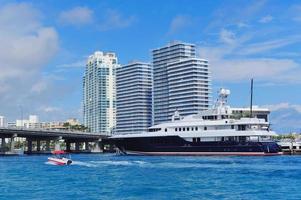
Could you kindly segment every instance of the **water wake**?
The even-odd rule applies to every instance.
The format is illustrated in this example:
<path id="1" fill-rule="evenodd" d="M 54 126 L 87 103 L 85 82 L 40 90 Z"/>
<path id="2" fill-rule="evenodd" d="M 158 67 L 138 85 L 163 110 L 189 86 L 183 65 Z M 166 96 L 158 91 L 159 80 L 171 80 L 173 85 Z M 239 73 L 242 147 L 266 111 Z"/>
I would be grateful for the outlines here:
<path id="1" fill-rule="evenodd" d="M 93 161 L 89 162 L 85 162 L 77 161 L 73 161 L 71 165 L 74 165 L 88 167 L 97 167 L 95 164 L 91 163 Z"/>
<path id="2" fill-rule="evenodd" d="M 53 163 L 48 161 L 43 164 L 50 165 L 56 165 Z"/>
<path id="3" fill-rule="evenodd" d="M 129 166 L 137 164 L 139 164 L 139 161 L 112 161 L 108 160 L 106 161 L 90 161 L 94 164 L 97 164 L 98 166 L 103 165 L 107 165 L 122 166 Z"/>

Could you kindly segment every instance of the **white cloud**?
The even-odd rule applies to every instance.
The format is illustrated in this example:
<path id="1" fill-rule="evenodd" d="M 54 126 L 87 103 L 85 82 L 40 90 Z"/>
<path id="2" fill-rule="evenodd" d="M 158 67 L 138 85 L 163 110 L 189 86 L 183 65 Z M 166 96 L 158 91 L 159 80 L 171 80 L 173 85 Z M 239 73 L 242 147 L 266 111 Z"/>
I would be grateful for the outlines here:
<path id="1" fill-rule="evenodd" d="M 301 116 L 301 105 L 299 104 L 293 104 L 286 102 L 282 102 L 282 103 L 267 105 L 263 106 L 269 108 L 271 111 L 270 120 L 272 124 L 272 127 L 281 132 L 278 133 L 287 133 L 296 131 L 300 132 Z"/>
<path id="2" fill-rule="evenodd" d="M 247 80 L 251 78 L 257 79 L 263 82 L 272 82 L 284 84 L 301 83 L 301 80 L 299 76 L 301 73 L 301 64 L 292 59 L 269 56 L 262 56 L 263 53 L 283 47 L 284 47 L 301 42 L 301 37 L 297 35 L 286 36 L 286 38 L 282 38 L 275 40 L 269 40 L 261 42 L 253 42 L 255 37 L 256 41 L 259 34 L 253 34 L 245 33 L 238 35 L 233 31 L 228 29 L 223 28 L 219 33 L 219 39 L 223 43 L 210 46 L 206 46 L 200 47 L 200 56 L 209 60 L 212 72 L 212 76 L 214 80 L 236 82 Z"/>
<path id="3" fill-rule="evenodd" d="M 60 106 L 55 106 L 52 104 L 44 104 L 46 105 L 42 105 L 35 111 L 39 113 L 39 116 L 42 121 L 63 121 L 70 118 L 76 118 L 80 120 L 82 119 L 82 109 L 80 109 L 80 105 L 78 108 L 69 108 L 65 106 L 64 107 Z"/>
<path id="4" fill-rule="evenodd" d="M 62 11 L 59 16 L 58 21 L 63 24 L 77 26 L 90 25 L 92 24 L 96 26 L 101 31 L 108 31 L 114 29 L 120 29 L 125 28 L 131 25 L 136 19 L 134 16 L 123 16 L 119 11 L 111 9 L 106 10 L 99 12 L 94 17 L 94 11 L 91 9 L 87 7 L 75 7 L 69 10 Z"/>
<path id="5" fill-rule="evenodd" d="M 301 83 L 301 80 L 299 76 L 301 73 L 300 65 L 293 60 L 289 59 L 268 58 L 254 57 L 250 58 L 246 57 L 241 58 L 236 56 L 238 51 L 244 51 L 237 47 L 229 45 L 227 46 L 204 47 L 200 47 L 200 56 L 209 60 L 212 72 L 212 76 L 214 80 L 234 82 L 244 81 L 253 78 L 266 82 L 272 82 L 289 84 L 294 83 Z"/>
<path id="6" fill-rule="evenodd" d="M 61 109 L 57 107 L 51 106 L 44 106 L 46 107 L 42 107 L 39 109 L 43 112 L 49 113 L 54 112 L 61 111 Z"/>
<path id="7" fill-rule="evenodd" d="M 236 25 L 238 26 L 236 27 L 243 28 L 248 27 L 250 26 L 246 23 L 242 22 L 238 22 Z"/>
<path id="8" fill-rule="evenodd" d="M 228 30 L 224 29 L 222 29 L 220 33 L 220 39 L 222 43 L 223 41 L 223 43 L 232 45 L 235 44 L 236 40 L 235 35 L 234 33 Z"/>
<path id="9" fill-rule="evenodd" d="M 93 11 L 90 9 L 86 7 L 75 7 L 71 9 L 61 12 L 59 16 L 59 21 L 64 24 L 66 24 L 78 26 L 89 24 L 91 24 L 93 21 Z"/>
<path id="10" fill-rule="evenodd" d="M 0 78 L 2 80 L 18 77 L 22 78 L 33 74 L 57 52 L 58 48 L 58 37 L 54 28 L 49 27 L 45 27 L 40 24 L 38 12 L 28 4 L 10 4 L 0 8 L 0 48 L 0 67 L 1 71 Z"/>
<path id="11" fill-rule="evenodd" d="M 277 104 L 266 105 L 264 106 L 268 108 L 272 111 L 276 111 L 288 109 L 292 109 L 298 112 L 299 113 L 301 113 L 301 103 L 300 105 L 298 104 L 292 104 L 287 102 L 284 102 Z"/>
<path id="12" fill-rule="evenodd" d="M 184 15 L 178 15 L 174 17 L 171 22 L 169 30 L 169 33 L 172 34 L 190 25 L 191 25 L 191 19 L 192 21 L 191 17 Z"/>
<path id="13" fill-rule="evenodd" d="M 86 63 L 86 59 L 84 60 L 79 60 L 72 63 L 67 63 L 58 65 L 57 67 L 60 68 L 80 68 L 85 67 Z"/>
<path id="14" fill-rule="evenodd" d="M 119 11 L 110 9 L 111 10 L 107 10 L 106 14 L 104 16 L 103 20 L 100 21 L 99 29 L 102 31 L 108 31 L 114 29 L 118 29 L 125 28 L 131 25 L 136 19 L 134 16 L 124 17 Z"/>
<path id="15" fill-rule="evenodd" d="M 39 82 L 41 78 L 41 71 L 55 55 L 59 48 L 58 36 L 56 31 L 53 27 L 43 26 L 41 13 L 30 4 L 22 3 L 17 4 L 8 4 L 0 6 L 0 79 L 1 88 L 0 91 L 0 110 L 4 113 L 8 113 L 9 117 L 14 115 L 18 106 L 26 104 L 32 109 L 41 99 L 47 97 L 39 97 L 42 91 L 45 90 L 46 85 Z"/>
<path id="16" fill-rule="evenodd" d="M 289 45 L 292 44 L 300 43 L 301 41 L 301 37 L 299 36 L 289 36 L 291 37 L 274 40 L 267 41 L 258 43 L 254 43 L 249 45 L 245 45 L 245 48 L 242 50 L 238 53 L 243 55 L 243 54 L 247 55 L 259 53 L 284 47 Z"/>
<path id="17" fill-rule="evenodd" d="M 274 18 L 270 15 L 268 15 L 263 17 L 258 21 L 261 23 L 268 23 L 272 21 L 273 19 Z"/>
<path id="18" fill-rule="evenodd" d="M 283 81 L 283 78 L 282 80 L 278 78 L 280 76 L 292 69 L 296 68 L 297 64 L 291 60 L 279 59 L 262 59 L 225 59 L 218 63 L 217 67 L 213 67 L 213 73 L 215 78 L 223 80 L 232 81 L 249 80 L 250 78 L 254 78 L 262 80 L 266 80 Z"/>
<path id="19" fill-rule="evenodd" d="M 44 80 L 40 80 L 42 81 L 39 81 L 33 84 L 31 88 L 31 92 L 36 93 L 40 93 L 46 90 L 47 90 L 48 86 L 47 82 Z"/>
<path id="20" fill-rule="evenodd" d="M 214 11 L 212 18 L 213 18 L 205 29 L 207 31 L 216 28 L 226 27 L 230 25 L 238 25 L 238 27 L 241 22 L 247 23 L 256 17 L 257 13 L 263 9 L 267 1 L 263 0 L 258 0 L 256 1 L 251 1 L 253 2 L 245 1 L 247 2 L 242 1 L 234 2 L 236 3 L 227 2 L 226 4 L 222 4 L 219 8 Z"/>

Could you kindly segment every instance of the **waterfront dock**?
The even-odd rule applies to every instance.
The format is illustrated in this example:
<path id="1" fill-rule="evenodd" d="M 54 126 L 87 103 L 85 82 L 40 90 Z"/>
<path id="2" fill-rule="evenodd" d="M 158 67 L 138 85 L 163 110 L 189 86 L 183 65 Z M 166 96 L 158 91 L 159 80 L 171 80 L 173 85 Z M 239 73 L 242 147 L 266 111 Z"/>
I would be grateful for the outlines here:
<path id="1" fill-rule="evenodd" d="M 278 144 L 279 146 L 280 144 L 283 154 L 286 155 L 301 155 L 301 141 L 297 141 L 286 139 L 279 141 Z"/>

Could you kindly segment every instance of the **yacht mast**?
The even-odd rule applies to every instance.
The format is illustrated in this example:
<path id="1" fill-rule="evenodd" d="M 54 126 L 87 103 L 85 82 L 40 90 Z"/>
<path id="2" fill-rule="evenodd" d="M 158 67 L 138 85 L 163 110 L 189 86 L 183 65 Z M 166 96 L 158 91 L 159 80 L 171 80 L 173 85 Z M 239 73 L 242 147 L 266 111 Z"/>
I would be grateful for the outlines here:
<path id="1" fill-rule="evenodd" d="M 251 92 L 250 107 L 250 116 L 252 119 L 253 115 L 253 108 L 252 110 L 253 102 L 253 77 L 251 80 Z"/>

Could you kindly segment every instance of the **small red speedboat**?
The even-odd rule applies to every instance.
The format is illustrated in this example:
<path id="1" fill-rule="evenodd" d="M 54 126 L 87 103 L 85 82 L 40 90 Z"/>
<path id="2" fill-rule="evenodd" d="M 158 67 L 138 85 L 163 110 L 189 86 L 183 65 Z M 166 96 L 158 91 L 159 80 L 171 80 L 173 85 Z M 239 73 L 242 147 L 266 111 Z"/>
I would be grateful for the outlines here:
<path id="1" fill-rule="evenodd" d="M 58 151 L 54 151 L 52 152 L 53 156 L 52 157 L 48 157 L 48 162 L 49 162 L 56 165 L 70 165 L 72 162 L 70 155 L 65 152 L 66 151 L 59 150 Z"/>

